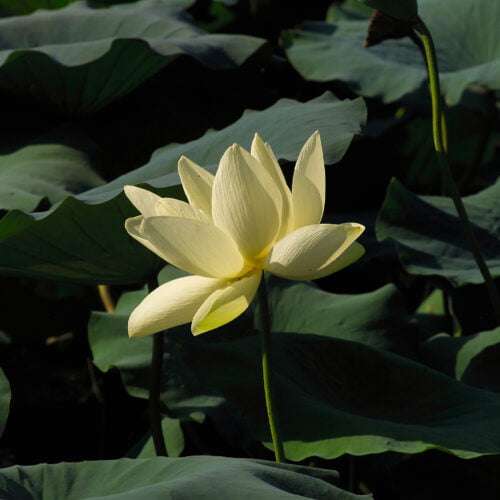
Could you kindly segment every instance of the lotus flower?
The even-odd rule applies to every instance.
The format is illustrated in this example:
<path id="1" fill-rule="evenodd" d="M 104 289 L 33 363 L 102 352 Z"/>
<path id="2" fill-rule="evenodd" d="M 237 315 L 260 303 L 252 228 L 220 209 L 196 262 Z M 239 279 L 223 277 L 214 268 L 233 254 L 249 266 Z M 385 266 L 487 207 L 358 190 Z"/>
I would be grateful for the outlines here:
<path id="1" fill-rule="evenodd" d="M 233 320 L 247 309 L 258 289 L 264 270 L 281 277 L 296 280 L 310 280 L 320 278 L 340 270 L 358 259 L 364 252 L 363 247 L 355 241 L 365 229 L 358 223 L 320 224 L 325 203 L 325 171 L 320 135 L 315 131 L 302 148 L 295 167 L 291 191 L 287 185 L 279 165 L 269 145 L 256 134 L 249 152 L 235 143 L 223 153 L 215 176 L 185 157 L 180 158 L 178 168 L 184 191 L 189 203 L 171 198 L 162 198 L 149 191 L 132 186 L 125 186 L 125 193 L 142 215 L 126 220 L 125 228 L 130 235 L 167 262 L 191 274 L 161 285 L 146 297 L 131 314 L 128 327 L 130 337 L 140 337 L 191 322 L 194 335 L 212 330 Z"/>

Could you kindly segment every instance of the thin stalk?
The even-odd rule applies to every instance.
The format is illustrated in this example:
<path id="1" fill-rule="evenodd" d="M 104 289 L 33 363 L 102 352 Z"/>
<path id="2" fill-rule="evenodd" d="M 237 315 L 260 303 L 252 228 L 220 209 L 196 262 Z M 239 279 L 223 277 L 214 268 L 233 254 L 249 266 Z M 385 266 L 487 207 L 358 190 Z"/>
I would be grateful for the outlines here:
<path id="1" fill-rule="evenodd" d="M 106 312 L 111 313 L 113 313 L 115 309 L 115 305 L 111 295 L 110 290 L 108 285 L 98 285 L 98 290 L 101 301 Z"/>
<path id="2" fill-rule="evenodd" d="M 285 456 L 282 441 L 280 435 L 278 416 L 275 404 L 273 385 L 272 345 L 270 311 L 265 278 L 263 275 L 258 291 L 260 322 L 261 343 L 262 353 L 262 364 L 264 388 L 267 413 L 275 455 L 275 462 L 285 462 Z"/>
<path id="3" fill-rule="evenodd" d="M 453 201 L 466 238 L 474 258 L 486 285 L 493 310 L 498 323 L 500 324 L 500 298 L 493 279 L 480 250 L 478 242 L 464 206 L 457 186 L 453 178 L 446 154 L 446 146 L 444 137 L 443 116 L 441 106 L 441 95 L 436 53 L 431 34 L 424 22 L 420 18 L 415 25 L 415 29 L 419 33 L 423 43 L 429 80 L 432 108 L 432 115 L 433 137 L 435 149 L 442 172 L 444 182 Z"/>
<path id="4" fill-rule="evenodd" d="M 160 398 L 163 362 L 164 340 L 164 332 L 160 332 L 153 335 L 152 357 L 150 370 L 149 393 L 149 412 L 151 431 L 155 451 L 157 456 L 167 456 L 167 452 L 161 424 Z M 148 284 L 148 289 L 151 293 L 158 285 L 157 280 L 151 280 Z"/>

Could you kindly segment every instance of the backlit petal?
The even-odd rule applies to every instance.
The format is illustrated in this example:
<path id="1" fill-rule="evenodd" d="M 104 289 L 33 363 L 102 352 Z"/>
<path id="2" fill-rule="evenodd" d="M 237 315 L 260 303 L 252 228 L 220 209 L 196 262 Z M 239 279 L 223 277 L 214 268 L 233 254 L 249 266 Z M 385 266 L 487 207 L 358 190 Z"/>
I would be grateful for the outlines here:
<path id="1" fill-rule="evenodd" d="M 288 233 L 291 222 L 291 192 L 288 187 L 280 166 L 269 144 L 264 142 L 258 134 L 255 134 L 251 148 L 251 153 L 260 163 L 270 175 L 282 195 L 281 218 L 281 228 L 278 235 L 278 239 Z"/>
<path id="2" fill-rule="evenodd" d="M 172 216 L 188 218 L 202 221 L 207 223 L 211 223 L 211 217 L 206 214 L 202 210 L 198 209 L 183 201 L 172 198 L 162 198 L 157 201 L 156 208 L 156 215 L 163 216 Z"/>
<path id="3" fill-rule="evenodd" d="M 203 211 L 207 214 L 211 214 L 212 196 L 212 187 L 215 176 L 184 156 L 179 159 L 178 165 L 178 169 L 182 184 L 187 198 L 192 206 Z"/>
<path id="4" fill-rule="evenodd" d="M 214 224 L 232 236 L 244 256 L 249 260 L 265 254 L 276 240 L 280 227 L 281 195 L 270 175 L 260 164 L 257 160 L 241 147 L 235 144 L 224 153 L 215 177 L 213 188 L 212 211 Z"/>
<path id="5" fill-rule="evenodd" d="M 176 279 L 162 285 L 149 294 L 135 309 L 129 317 L 128 326 L 129 337 L 136 338 L 156 333 L 169 328 L 191 322 L 197 310 L 214 291 L 225 286 L 226 280 L 196 276 L 189 276 Z"/>
<path id="6" fill-rule="evenodd" d="M 245 262 L 232 239 L 220 229 L 212 225 L 192 219 L 176 217 L 151 217 L 145 219 L 143 225 L 143 235 L 156 250 L 157 254 L 171 264 L 190 273 L 208 277 L 229 278 L 238 276 L 245 272 Z"/>
<path id="7" fill-rule="evenodd" d="M 303 147 L 299 155 L 295 168 L 292 185 L 292 206 L 294 220 L 293 225 L 295 229 L 300 227 L 319 223 L 322 217 L 325 203 L 325 169 L 321 142 L 319 132 L 316 131 L 308 140 Z"/>
<path id="8" fill-rule="evenodd" d="M 145 217 L 141 215 L 136 217 L 126 219 L 125 223 L 125 227 L 130 236 L 131 236 L 147 248 L 153 252 L 161 257 L 158 250 L 147 238 L 144 233 L 144 225 Z"/>
<path id="9" fill-rule="evenodd" d="M 276 244 L 267 257 L 264 266 L 269 272 L 288 279 L 301 280 L 311 280 L 326 276 L 348 265 L 361 256 L 363 252 L 361 245 L 356 244 L 343 259 L 342 254 L 348 251 L 364 230 L 364 226 L 354 223 L 347 223 L 339 225 L 321 224 L 306 226 L 298 229 L 286 236 Z"/>
<path id="10" fill-rule="evenodd" d="M 157 201 L 161 199 L 161 197 L 150 191 L 135 186 L 129 185 L 124 186 L 124 191 L 127 197 L 143 216 L 153 216 L 157 215 L 155 209 Z"/>
<path id="11" fill-rule="evenodd" d="M 217 290 L 206 299 L 194 316 L 192 324 L 192 334 L 197 335 L 215 329 L 235 319 L 247 309 L 255 295 L 262 276 L 262 271 L 257 271 L 238 280 L 230 282 L 225 288 Z"/>

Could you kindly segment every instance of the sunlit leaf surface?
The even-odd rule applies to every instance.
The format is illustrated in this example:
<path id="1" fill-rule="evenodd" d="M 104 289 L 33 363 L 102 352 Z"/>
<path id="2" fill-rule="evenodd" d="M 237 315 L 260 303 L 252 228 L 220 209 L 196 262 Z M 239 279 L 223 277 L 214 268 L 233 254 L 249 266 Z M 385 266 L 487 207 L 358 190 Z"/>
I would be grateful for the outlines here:
<path id="1" fill-rule="evenodd" d="M 435 196 L 429 197 L 417 196 L 406 189 L 394 179 L 390 184 L 377 221 L 377 234 L 380 239 L 390 238 L 396 242 L 399 256 L 406 269 L 412 274 L 435 275 L 445 278 L 458 285 L 466 283 L 482 283 L 483 279 L 476 265 L 466 240 L 452 201 L 448 198 Z M 478 193 L 464 198 L 464 202 L 485 259 L 493 276 L 500 276 L 500 237 L 498 221 L 500 217 L 500 208 L 498 202 L 500 190 L 500 180 Z"/>
<path id="2" fill-rule="evenodd" d="M 305 23 L 301 29 L 287 32 L 288 45 L 287 52 L 290 61 L 305 79 L 315 81 L 345 80 L 361 95 L 372 97 L 377 96 L 387 101 L 393 101 L 420 88 L 426 81 L 426 70 L 422 56 L 415 44 L 407 38 L 387 41 L 367 49 L 363 47 L 369 20 L 341 20 L 335 24 L 317 22 Z M 428 26 L 435 40 L 442 83 L 442 89 L 450 103 L 457 103 L 465 89 L 472 84 L 493 90 L 500 90 L 500 34 L 496 21 L 500 14 L 500 3 L 487 0 L 454 0 L 452 7 L 449 1 L 419 0 L 418 4 L 420 16 Z"/>
<path id="3" fill-rule="evenodd" d="M 144 281 L 164 263 L 132 239 L 124 229 L 125 218 L 137 215 L 137 211 L 123 196 L 123 185 L 145 183 L 160 189 L 162 195 L 177 198 L 182 196 L 176 163 L 182 154 L 205 166 L 214 168 L 226 147 L 237 141 L 248 147 L 254 134 L 258 130 L 266 140 L 271 142 L 277 158 L 291 160 L 296 158 L 305 139 L 317 128 L 325 138 L 323 144 L 326 161 L 332 164 L 340 159 L 366 116 L 366 109 L 362 100 L 338 101 L 330 93 L 306 103 L 283 99 L 264 111 L 248 111 L 237 122 L 222 130 L 208 132 L 200 138 L 183 145 L 173 144 L 156 152 L 148 164 L 98 188 L 64 200 L 51 211 L 29 215 L 17 210 L 10 211 L 0 222 L 0 273 L 96 284 L 103 283 L 128 283 Z"/>
<path id="4" fill-rule="evenodd" d="M 303 304 L 323 301 L 324 323 L 318 325 L 318 310 L 311 314 L 311 322 L 307 326 L 307 317 L 294 315 L 298 302 L 289 299 L 298 292 L 272 289 L 272 306 L 275 316 L 274 325 L 287 324 L 289 333 L 273 331 L 276 375 L 276 395 L 286 452 L 289 459 L 298 460 L 313 456 L 332 458 L 345 453 L 360 455 L 390 451 L 414 453 L 437 447 L 463 457 L 500 452 L 500 433 L 496 421 L 500 406 L 500 396 L 470 387 L 406 358 L 368 346 L 377 338 L 384 339 L 384 330 L 391 330 L 390 303 L 381 299 L 388 292 L 368 294 L 363 299 L 367 310 L 366 323 L 354 321 L 340 327 L 332 322 L 331 336 L 325 335 L 329 312 L 339 308 L 358 310 L 360 298 L 327 294 L 319 300 L 317 290 L 303 285 L 299 295 Z M 269 445 L 270 441 L 261 378 L 259 337 L 253 331 L 251 319 L 248 315 L 218 331 L 194 339 L 187 329 L 179 328 L 167 333 L 162 400 L 172 416 L 188 416 L 197 412 L 208 414 L 216 423 L 223 418 L 223 433 L 241 444 L 251 436 Z M 147 292 L 125 295 L 116 314 L 94 313 L 90 325 L 90 340 L 95 362 L 102 371 L 117 366 L 130 393 L 138 397 L 147 397 L 147 378 L 152 338 L 128 340 L 127 335 L 128 314 Z M 379 321 L 375 330 L 369 319 L 369 311 L 387 318 Z M 410 330 L 401 325 L 400 335 L 406 337 Z M 341 338 L 335 338 L 335 330 L 341 330 Z M 305 333 L 290 333 L 295 329 Z M 384 306 L 385 312 L 376 311 Z M 283 302 L 278 296 L 283 292 Z"/>
<path id="5" fill-rule="evenodd" d="M 210 35 L 195 26 L 176 3 L 157 0 L 143 0 L 137 3 L 118 5 L 105 9 L 94 9 L 81 1 L 57 10 L 40 10 L 28 15 L 0 19 L 0 89 L 33 96 L 44 101 L 50 101 L 66 112 L 88 113 L 97 110 L 130 91 L 181 55 L 189 56 L 210 69 L 225 69 L 237 67 L 264 44 L 265 40 L 243 35 Z"/>
<path id="6" fill-rule="evenodd" d="M 209 456 L 182 458 L 125 459 L 89 462 L 52 464 L 43 464 L 32 466 L 14 466 L 0 470 L 0 494 L 6 498 L 50 498 L 55 500 L 91 498 L 95 500 L 103 500 L 110 497 L 131 500 L 139 498 L 187 498 L 194 499 L 213 498 L 231 500 L 235 498 L 257 498 L 265 500 L 306 498 L 313 499 L 324 498 L 344 500 L 373 497 L 355 495 L 337 488 L 338 474 L 334 471 L 254 460 L 248 460 Z"/>

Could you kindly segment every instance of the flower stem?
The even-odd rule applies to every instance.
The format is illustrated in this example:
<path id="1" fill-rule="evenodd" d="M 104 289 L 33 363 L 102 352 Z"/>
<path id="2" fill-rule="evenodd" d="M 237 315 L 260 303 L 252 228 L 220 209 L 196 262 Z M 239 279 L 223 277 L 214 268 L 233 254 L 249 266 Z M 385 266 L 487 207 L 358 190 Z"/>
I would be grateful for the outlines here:
<path id="1" fill-rule="evenodd" d="M 446 142 L 441 101 L 441 95 L 436 53 L 431 33 L 423 21 L 419 18 L 414 27 L 419 34 L 423 44 L 428 74 L 432 106 L 432 122 L 434 146 L 442 172 L 444 183 L 453 201 L 471 251 L 487 288 L 491 304 L 498 323 L 500 324 L 500 298 L 493 279 L 480 250 L 478 242 L 464 206 L 450 168 L 446 152 Z"/>
<path id="2" fill-rule="evenodd" d="M 163 362 L 164 340 L 164 332 L 160 332 L 153 335 L 152 357 L 150 370 L 149 393 L 149 411 L 151 431 L 155 451 L 157 456 L 168 456 L 166 448 L 161 424 L 160 399 Z M 148 287 L 149 293 L 159 285 L 155 279 L 148 282 Z"/>
<path id="3" fill-rule="evenodd" d="M 115 305 L 110 292 L 109 286 L 105 285 L 98 285 L 98 290 L 100 298 L 104 308 L 105 308 L 106 312 L 111 313 L 113 313 L 115 309 Z"/>
<path id="4" fill-rule="evenodd" d="M 259 305 L 259 310 L 261 318 L 260 327 L 262 354 L 262 364 L 264 388 L 267 413 L 275 455 L 275 462 L 285 462 L 285 457 L 282 440 L 281 441 L 279 423 L 275 403 L 273 387 L 272 345 L 271 328 L 270 311 L 266 283 L 264 275 L 260 283 L 258 291 Z"/>

